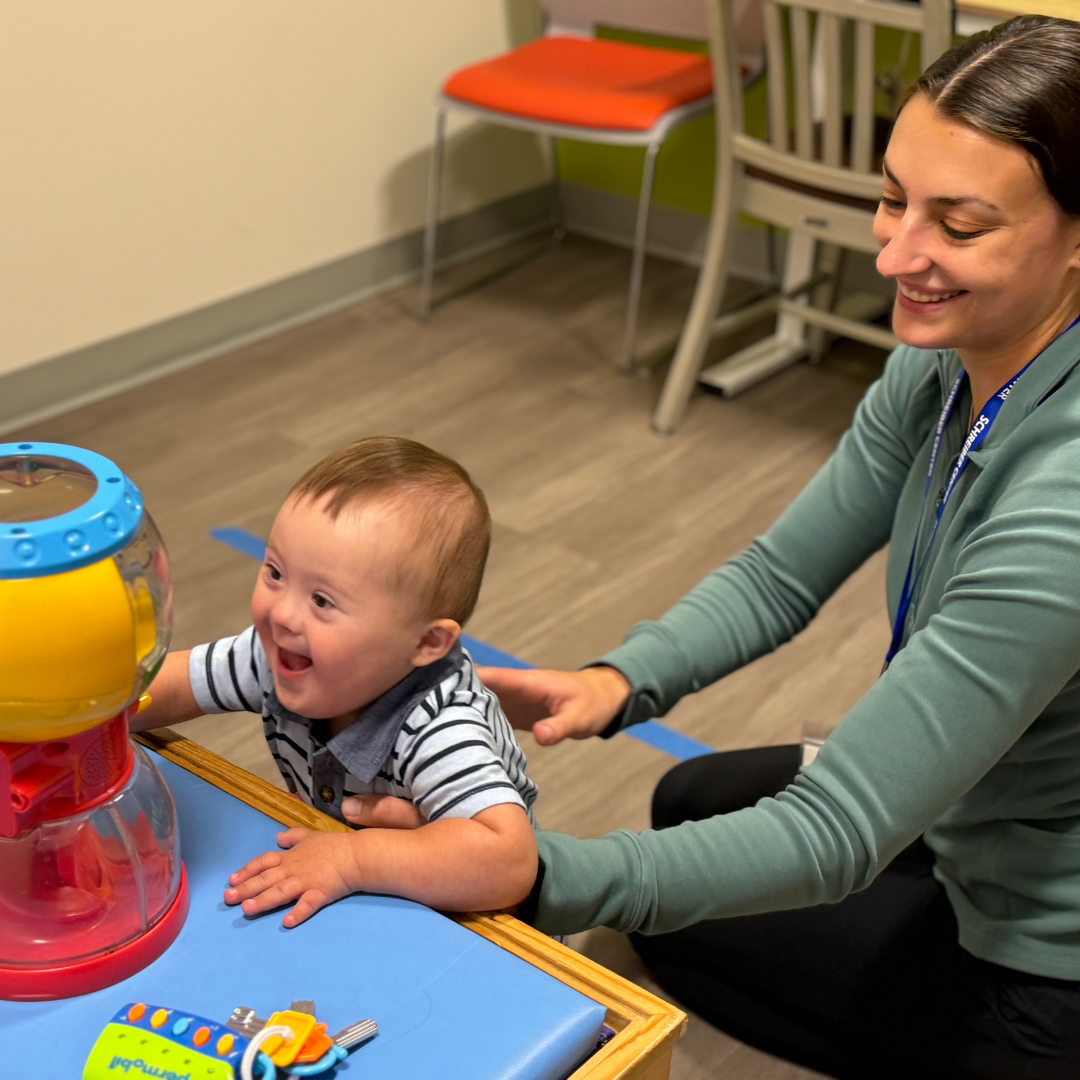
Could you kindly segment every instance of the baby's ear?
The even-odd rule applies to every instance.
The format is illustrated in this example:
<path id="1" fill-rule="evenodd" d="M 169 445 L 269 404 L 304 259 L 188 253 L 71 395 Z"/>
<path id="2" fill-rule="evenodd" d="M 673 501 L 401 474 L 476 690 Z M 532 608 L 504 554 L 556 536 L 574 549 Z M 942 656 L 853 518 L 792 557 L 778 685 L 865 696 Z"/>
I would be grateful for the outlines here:
<path id="1" fill-rule="evenodd" d="M 458 623 L 449 619 L 437 619 L 430 623 L 419 640 L 411 661 L 414 667 L 426 666 L 443 658 L 451 649 L 460 636 L 461 629 Z"/>

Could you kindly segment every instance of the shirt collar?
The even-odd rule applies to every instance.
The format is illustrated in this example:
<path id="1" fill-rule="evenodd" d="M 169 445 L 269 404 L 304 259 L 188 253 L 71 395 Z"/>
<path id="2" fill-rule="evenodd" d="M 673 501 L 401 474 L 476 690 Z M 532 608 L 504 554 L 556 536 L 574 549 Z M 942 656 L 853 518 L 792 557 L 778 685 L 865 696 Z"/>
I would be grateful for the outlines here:
<path id="1" fill-rule="evenodd" d="M 459 640 L 444 657 L 431 664 L 417 668 L 368 706 L 354 722 L 327 742 L 327 747 L 351 775 L 364 782 L 370 782 L 388 757 L 407 718 L 433 689 L 464 663 L 464 653 Z"/>

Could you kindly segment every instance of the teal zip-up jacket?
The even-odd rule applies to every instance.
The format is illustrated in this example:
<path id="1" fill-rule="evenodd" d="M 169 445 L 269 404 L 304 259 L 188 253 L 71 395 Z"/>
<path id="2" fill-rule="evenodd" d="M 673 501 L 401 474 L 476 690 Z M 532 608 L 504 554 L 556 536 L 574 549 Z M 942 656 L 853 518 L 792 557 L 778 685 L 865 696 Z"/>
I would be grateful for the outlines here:
<path id="1" fill-rule="evenodd" d="M 845 716 L 815 759 L 788 789 L 745 810 L 659 832 L 619 832 L 588 842 L 548 831 L 537 834 L 545 872 L 534 923 L 550 933 L 569 933 L 599 925 L 658 934 L 707 919 L 830 903 L 869 885 L 894 856 L 922 833 L 936 856 L 936 870 L 958 916 L 961 945 L 978 957 L 1023 971 L 1080 980 L 1080 371 L 1080 326 L 1057 338 L 1021 377 L 958 482 L 927 553 L 937 502 L 965 438 L 971 402 L 967 383 L 948 422 L 919 530 L 934 429 L 961 362 L 955 353 L 898 348 L 865 397 L 836 452 L 768 532 L 708 577 L 659 620 L 634 626 L 623 645 L 599 661 L 621 670 L 633 688 L 621 725 L 663 715 L 679 700 L 774 649 L 804 628 L 831 593 L 872 554 L 890 542 L 886 595 L 891 619 L 895 614 L 916 531 L 924 564 L 909 615 L 904 646 L 889 668 Z"/>

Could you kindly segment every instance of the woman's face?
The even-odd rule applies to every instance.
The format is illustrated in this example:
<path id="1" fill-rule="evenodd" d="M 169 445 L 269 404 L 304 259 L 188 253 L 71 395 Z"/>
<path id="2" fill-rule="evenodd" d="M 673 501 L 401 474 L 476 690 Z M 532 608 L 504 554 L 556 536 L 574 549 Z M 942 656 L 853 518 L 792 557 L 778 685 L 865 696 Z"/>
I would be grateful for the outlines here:
<path id="1" fill-rule="evenodd" d="M 883 248 L 876 262 L 880 274 L 898 280 L 892 329 L 903 342 L 921 348 L 954 348 L 961 352 L 997 354 L 1048 327 L 1057 332 L 1059 319 L 1073 316 L 1080 282 L 1080 223 L 1068 217 L 1048 193 L 1035 160 L 1022 150 L 941 116 L 923 96 L 915 96 L 899 115 L 886 155 L 884 196 L 875 217 L 874 235 Z"/>

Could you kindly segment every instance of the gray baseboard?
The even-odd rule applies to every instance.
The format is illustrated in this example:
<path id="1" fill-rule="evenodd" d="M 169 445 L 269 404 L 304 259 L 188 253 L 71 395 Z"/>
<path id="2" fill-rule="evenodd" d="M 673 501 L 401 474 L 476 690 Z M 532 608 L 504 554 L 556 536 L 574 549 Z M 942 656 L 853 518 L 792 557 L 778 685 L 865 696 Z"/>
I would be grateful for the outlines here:
<path id="1" fill-rule="evenodd" d="M 564 181 L 559 188 L 568 231 L 628 248 L 632 247 L 637 208 L 636 199 Z M 701 264 L 708 221 L 706 216 L 655 204 L 651 209 L 647 248 L 650 254 L 697 266 Z M 736 226 L 732 255 L 732 273 L 738 278 L 762 284 L 772 284 L 775 280 L 770 264 L 768 231 L 763 225 L 741 222 Z M 895 296 L 895 285 L 876 274 L 873 256 L 849 250 L 845 257 L 839 293 L 868 292 L 890 300 Z M 781 266 L 786 247 L 786 235 L 779 229 L 774 237 L 776 264 Z"/>
<path id="2" fill-rule="evenodd" d="M 628 197 L 564 181 L 559 188 L 567 229 L 572 232 L 624 247 L 632 247 L 637 211 L 637 201 Z M 695 266 L 701 265 L 708 221 L 706 216 L 654 203 L 650 212 L 647 248 L 650 254 Z M 769 265 L 768 234 L 764 227 L 739 224 L 734 240 L 733 267 L 735 275 L 746 280 L 768 283 L 773 280 Z M 782 258 L 783 240 L 778 237 L 777 258 Z"/>
<path id="3" fill-rule="evenodd" d="M 418 276 L 421 261 L 422 229 L 281 280 L 168 319 L 0 375 L 0 433 L 19 428 L 103 398 L 356 303 Z M 543 185 L 441 223 L 439 237 L 440 265 L 450 265 L 521 237 L 551 220 L 551 186 Z"/>

